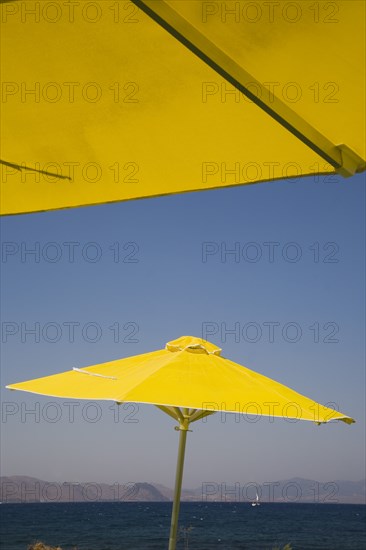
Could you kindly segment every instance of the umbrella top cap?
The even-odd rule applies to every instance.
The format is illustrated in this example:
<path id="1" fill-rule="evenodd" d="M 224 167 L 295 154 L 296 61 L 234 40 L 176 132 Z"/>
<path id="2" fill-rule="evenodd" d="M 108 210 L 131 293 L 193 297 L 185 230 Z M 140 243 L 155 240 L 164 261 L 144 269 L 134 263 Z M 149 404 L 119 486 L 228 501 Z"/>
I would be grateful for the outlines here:
<path id="1" fill-rule="evenodd" d="M 218 347 L 211 343 L 200 338 L 191 336 L 183 336 L 175 340 L 168 342 L 165 349 L 172 352 L 185 351 L 193 353 L 204 353 L 209 354 L 220 355 L 222 350 Z"/>

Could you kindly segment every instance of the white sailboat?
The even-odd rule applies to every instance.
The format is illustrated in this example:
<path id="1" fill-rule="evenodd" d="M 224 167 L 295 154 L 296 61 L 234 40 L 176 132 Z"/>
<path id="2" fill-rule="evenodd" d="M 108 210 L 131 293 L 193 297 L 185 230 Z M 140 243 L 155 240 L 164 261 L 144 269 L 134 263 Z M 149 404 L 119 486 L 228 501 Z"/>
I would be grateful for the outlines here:
<path id="1" fill-rule="evenodd" d="M 256 493 L 256 500 L 250 504 L 253 506 L 260 506 L 259 496 L 257 492 Z"/>

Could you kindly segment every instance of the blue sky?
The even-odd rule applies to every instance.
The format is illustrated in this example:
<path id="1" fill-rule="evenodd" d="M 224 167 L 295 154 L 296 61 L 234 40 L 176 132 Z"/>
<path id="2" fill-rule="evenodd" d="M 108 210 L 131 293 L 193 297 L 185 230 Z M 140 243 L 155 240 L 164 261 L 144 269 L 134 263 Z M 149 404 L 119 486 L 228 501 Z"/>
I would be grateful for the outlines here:
<path id="1" fill-rule="evenodd" d="M 178 441 L 173 421 L 151 406 L 127 406 L 118 409 L 109 403 L 89 404 L 82 402 L 72 405 L 63 401 L 3 389 L 7 384 L 162 348 L 166 342 L 183 335 L 203 336 L 223 348 L 225 356 L 285 384 L 323 404 L 331 403 L 358 421 L 351 426 L 340 423 L 319 426 L 263 418 L 255 422 L 243 417 L 215 415 L 195 425 L 188 439 L 184 486 L 195 487 L 204 482 L 262 482 L 299 476 L 325 481 L 365 477 L 365 328 L 364 305 L 365 225 L 365 177 L 358 175 L 350 179 L 322 177 L 275 182 L 115 204 L 4 218 L 2 222 L 2 365 L 1 369 L 2 421 L 2 475 L 30 475 L 44 479 L 107 482 L 150 481 L 172 486 Z"/>

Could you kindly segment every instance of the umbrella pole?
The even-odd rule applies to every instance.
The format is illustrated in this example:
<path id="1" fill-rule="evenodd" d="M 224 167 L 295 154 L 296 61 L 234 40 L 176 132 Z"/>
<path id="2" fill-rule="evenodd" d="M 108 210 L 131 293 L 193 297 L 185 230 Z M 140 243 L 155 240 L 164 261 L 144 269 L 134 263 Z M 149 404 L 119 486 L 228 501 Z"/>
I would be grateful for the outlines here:
<path id="1" fill-rule="evenodd" d="M 188 427 L 188 423 L 184 423 L 183 425 L 181 424 L 179 428 L 175 428 L 180 431 L 180 433 L 178 453 L 175 484 L 173 505 L 171 519 L 171 523 L 169 543 L 169 550 L 175 550 L 176 548 L 178 524 L 180 505 L 180 500 L 182 483 L 184 462 L 185 450 Z"/>

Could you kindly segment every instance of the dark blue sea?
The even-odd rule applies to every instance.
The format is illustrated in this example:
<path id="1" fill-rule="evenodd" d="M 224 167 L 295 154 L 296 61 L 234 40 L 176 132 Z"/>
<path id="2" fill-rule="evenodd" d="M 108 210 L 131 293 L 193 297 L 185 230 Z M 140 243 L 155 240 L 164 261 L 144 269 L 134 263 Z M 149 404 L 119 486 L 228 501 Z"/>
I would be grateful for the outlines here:
<path id="1" fill-rule="evenodd" d="M 181 503 L 180 526 L 184 527 L 177 548 L 196 550 L 271 550 L 289 544 L 293 550 L 348 550 L 366 550 L 366 506 L 336 504 L 264 503 L 259 507 L 252 507 L 247 503 Z M 1 537 L 0 548 L 4 550 L 26 550 L 31 543 L 39 541 L 55 546 L 60 546 L 64 550 L 167 550 L 171 507 L 170 503 L 113 502 L 109 503 L 58 503 L 4 504 L 0 505 L 1 519 Z"/>

